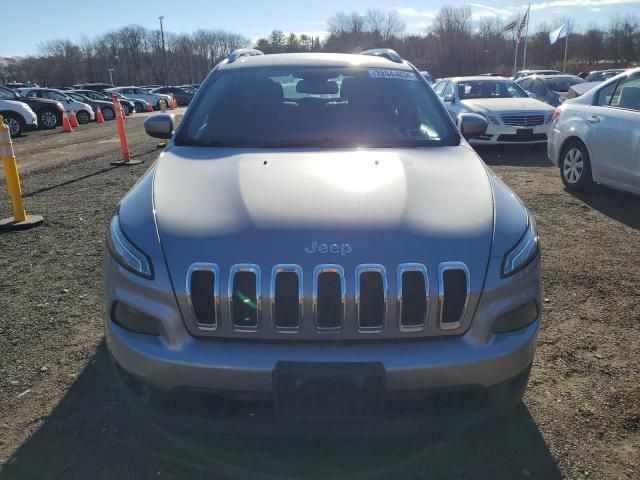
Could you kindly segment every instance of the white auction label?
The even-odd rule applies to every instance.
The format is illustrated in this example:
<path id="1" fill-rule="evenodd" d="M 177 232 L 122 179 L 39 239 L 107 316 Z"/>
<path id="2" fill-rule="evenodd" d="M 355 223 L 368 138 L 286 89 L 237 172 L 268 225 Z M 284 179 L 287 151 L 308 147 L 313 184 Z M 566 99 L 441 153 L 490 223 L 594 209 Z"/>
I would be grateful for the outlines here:
<path id="1" fill-rule="evenodd" d="M 414 72 L 391 69 L 369 69 L 368 71 L 371 78 L 386 79 L 394 79 L 410 81 L 419 81 Z"/>

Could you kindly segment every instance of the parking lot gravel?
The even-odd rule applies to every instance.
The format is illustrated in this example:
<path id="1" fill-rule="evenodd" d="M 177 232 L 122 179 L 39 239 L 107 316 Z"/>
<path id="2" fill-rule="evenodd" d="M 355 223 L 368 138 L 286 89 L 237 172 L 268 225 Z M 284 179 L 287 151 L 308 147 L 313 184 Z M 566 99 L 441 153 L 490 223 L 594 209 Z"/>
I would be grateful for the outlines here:
<path id="1" fill-rule="evenodd" d="M 557 169 L 546 160 L 545 148 L 524 146 L 492 148 L 479 151 L 486 163 L 521 197 L 537 217 L 543 252 L 544 318 L 530 384 L 524 401 L 512 415 L 469 430 L 434 435 L 344 439 L 272 439 L 210 434 L 170 434 L 142 421 L 120 400 L 110 374 L 102 327 L 101 258 L 106 223 L 118 201 L 157 157 L 156 141 L 144 135 L 141 115 L 126 120 L 132 154 L 144 164 L 130 167 L 112 167 L 109 162 L 120 158 L 115 124 L 89 125 L 69 134 L 37 131 L 15 141 L 27 212 L 44 215 L 45 225 L 30 231 L 0 234 L 0 478 L 20 479 L 209 478 L 261 478 L 500 479 L 639 479 L 640 473 L 640 198 L 601 188 L 577 196 L 564 190 Z M 6 185 L 0 180 L 0 217 L 10 216 Z"/>

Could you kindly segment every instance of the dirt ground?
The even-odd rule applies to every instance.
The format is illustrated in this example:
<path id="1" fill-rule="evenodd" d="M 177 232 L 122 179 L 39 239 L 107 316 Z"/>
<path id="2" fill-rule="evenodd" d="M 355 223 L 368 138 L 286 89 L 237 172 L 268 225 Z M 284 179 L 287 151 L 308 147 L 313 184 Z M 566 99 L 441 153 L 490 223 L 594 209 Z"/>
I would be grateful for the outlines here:
<path id="1" fill-rule="evenodd" d="M 115 125 L 88 125 L 71 134 L 38 131 L 14 142 L 20 164 L 27 211 L 45 216 L 45 225 L 31 231 L 0 235 L 0 463 L 0 478 L 15 479 L 279 478 L 480 479 L 640 479 L 640 199 L 601 188 L 579 197 L 564 191 L 556 168 L 547 162 L 545 148 L 516 147 L 481 150 L 483 159 L 516 191 L 535 214 L 542 238 L 545 296 L 544 319 L 530 385 L 524 401 L 509 418 L 470 430 L 431 437 L 391 437 L 384 439 L 315 440 L 265 439 L 208 435 L 173 435 L 140 421 L 120 400 L 111 378 L 103 336 L 100 269 L 105 225 L 117 202 L 157 157 L 156 142 L 143 134 L 141 115 L 127 120 L 131 153 L 144 164 L 126 168 L 112 168 L 108 162 L 120 158 Z M 0 218 L 10 215 L 4 182 L 0 182 Z"/>

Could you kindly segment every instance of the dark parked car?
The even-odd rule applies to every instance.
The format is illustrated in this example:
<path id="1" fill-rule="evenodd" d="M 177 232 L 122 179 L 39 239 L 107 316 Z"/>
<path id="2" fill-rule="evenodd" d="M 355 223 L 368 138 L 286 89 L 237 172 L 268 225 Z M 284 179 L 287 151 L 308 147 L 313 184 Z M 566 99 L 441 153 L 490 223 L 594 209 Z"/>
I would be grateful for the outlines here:
<path id="1" fill-rule="evenodd" d="M 170 95 L 173 94 L 178 104 L 179 105 L 184 106 L 189 105 L 195 94 L 192 92 L 184 88 L 172 86 L 173 87 L 162 87 L 151 90 L 151 93 L 166 94 Z"/>
<path id="2" fill-rule="evenodd" d="M 113 106 L 113 102 L 102 99 L 93 99 L 86 96 L 80 93 L 73 91 L 69 90 L 64 92 L 73 99 L 90 105 L 97 115 L 98 107 L 99 107 L 102 113 L 104 120 L 108 121 L 115 119 L 115 112 Z"/>
<path id="3" fill-rule="evenodd" d="M 4 87 L 0 87 L 0 99 L 5 100 L 19 101 L 26 104 L 36 113 L 39 127 L 45 129 L 52 129 L 61 123 L 61 119 L 64 106 L 58 101 L 41 98 L 27 98 L 21 96 L 11 89 Z"/>
<path id="4" fill-rule="evenodd" d="M 528 93 L 531 97 L 549 104 L 556 107 L 569 98 L 569 91 L 572 86 L 578 84 L 585 83 L 585 80 L 575 75 L 534 75 L 518 80 L 516 83 Z"/>
<path id="5" fill-rule="evenodd" d="M 106 89 L 115 87 L 113 85 L 105 83 L 83 83 L 85 84 L 81 84 L 73 85 L 73 89 L 78 90 L 91 90 L 100 92 Z"/>
<path id="6" fill-rule="evenodd" d="M 109 102 L 112 106 L 112 101 L 111 96 L 105 93 L 91 90 L 76 89 L 71 91 L 82 95 L 93 101 L 102 101 Z M 121 96 L 119 96 L 120 103 L 124 111 L 126 116 L 130 115 L 135 111 L 143 111 L 142 106 L 140 110 L 138 110 L 136 103 L 133 101 L 125 98 Z M 103 115 L 104 117 L 104 110 Z"/>

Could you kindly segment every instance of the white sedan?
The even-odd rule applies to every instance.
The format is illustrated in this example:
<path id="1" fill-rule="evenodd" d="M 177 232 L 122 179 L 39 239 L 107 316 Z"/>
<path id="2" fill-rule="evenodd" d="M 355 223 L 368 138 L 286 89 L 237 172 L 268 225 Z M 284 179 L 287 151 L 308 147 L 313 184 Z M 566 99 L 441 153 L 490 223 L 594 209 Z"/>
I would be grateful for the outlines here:
<path id="1" fill-rule="evenodd" d="M 441 98 L 454 121 L 460 113 L 474 113 L 482 115 L 487 119 L 488 127 L 485 134 L 468 140 L 474 144 L 507 144 L 540 143 L 546 142 L 554 108 L 547 104 L 529 97 L 517 84 L 506 78 L 480 76 L 478 77 L 459 77 L 440 80 L 433 87 L 436 94 Z"/>
<path id="2" fill-rule="evenodd" d="M 556 109 L 549 137 L 548 148 L 548 157 L 555 165 L 559 166 L 562 180 L 568 189 L 575 191 L 585 190 L 595 182 L 617 189 L 640 195 L 640 68 L 635 68 L 619 75 L 590 90 L 578 98 L 568 100 Z"/>

